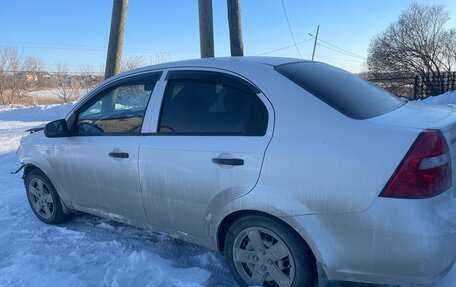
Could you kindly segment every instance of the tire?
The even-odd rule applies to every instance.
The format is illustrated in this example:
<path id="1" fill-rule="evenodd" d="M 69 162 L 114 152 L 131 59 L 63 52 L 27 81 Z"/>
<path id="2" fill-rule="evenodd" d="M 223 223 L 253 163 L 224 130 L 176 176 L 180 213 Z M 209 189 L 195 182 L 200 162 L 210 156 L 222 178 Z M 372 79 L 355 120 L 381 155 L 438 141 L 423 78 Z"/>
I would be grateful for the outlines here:
<path id="1" fill-rule="evenodd" d="M 226 258 L 234 276 L 241 286 L 267 286 L 280 287 L 284 286 L 301 287 L 307 286 L 312 287 L 316 286 L 318 276 L 314 257 L 310 249 L 305 243 L 290 227 L 279 221 L 268 217 L 257 215 L 252 215 L 240 219 L 233 224 L 229 229 L 226 236 L 224 250 Z"/>
<path id="2" fill-rule="evenodd" d="M 32 210 L 38 219 L 45 223 L 55 225 L 66 221 L 71 217 L 64 213 L 61 200 L 52 183 L 44 173 L 37 169 L 35 169 L 27 174 L 24 182 L 28 201 Z"/>

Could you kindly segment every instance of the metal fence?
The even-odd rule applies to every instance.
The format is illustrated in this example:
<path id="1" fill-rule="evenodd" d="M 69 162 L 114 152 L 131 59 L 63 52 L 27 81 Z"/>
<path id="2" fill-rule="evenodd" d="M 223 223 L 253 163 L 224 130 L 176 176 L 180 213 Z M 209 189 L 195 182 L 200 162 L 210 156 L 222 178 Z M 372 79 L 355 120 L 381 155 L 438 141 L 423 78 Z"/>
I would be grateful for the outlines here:
<path id="1" fill-rule="evenodd" d="M 414 85 L 414 99 L 425 98 L 431 96 L 435 96 L 450 91 L 456 90 L 456 72 L 444 72 L 442 73 L 437 73 L 421 75 L 421 74 L 416 75 Z"/>
<path id="2" fill-rule="evenodd" d="M 376 75 L 375 77 L 371 76 L 366 77 L 366 79 L 374 83 L 384 89 L 398 96 L 402 97 L 406 97 L 412 100 L 414 93 L 414 85 L 415 79 L 414 75 L 410 74 L 382 74 L 380 75 Z"/>
<path id="3" fill-rule="evenodd" d="M 373 76 L 367 76 L 366 79 L 374 83 L 392 93 L 398 96 L 405 97 L 411 100 L 422 99 L 426 98 L 430 96 L 435 96 L 450 91 L 456 90 L 456 72 L 443 72 L 441 73 L 437 73 L 419 74 L 415 75 L 411 74 L 384 74 Z"/>

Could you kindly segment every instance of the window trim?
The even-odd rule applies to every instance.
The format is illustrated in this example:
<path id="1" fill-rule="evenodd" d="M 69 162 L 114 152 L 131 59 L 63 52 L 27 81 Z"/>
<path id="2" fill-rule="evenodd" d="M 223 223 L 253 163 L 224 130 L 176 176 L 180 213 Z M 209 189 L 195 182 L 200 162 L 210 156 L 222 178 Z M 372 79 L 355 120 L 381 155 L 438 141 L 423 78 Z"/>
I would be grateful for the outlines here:
<path id="1" fill-rule="evenodd" d="M 157 84 L 159 81 L 163 73 L 162 71 L 153 71 L 155 72 L 141 74 L 134 76 L 130 77 L 126 77 L 112 82 L 108 84 L 87 100 L 72 113 L 72 117 L 74 117 L 74 120 L 70 129 L 69 130 L 69 136 L 73 137 L 74 136 L 81 137 L 90 136 L 131 136 L 146 135 L 140 131 L 132 133 L 125 132 L 121 133 L 115 133 L 87 134 L 83 135 L 76 132 L 75 129 L 77 125 L 82 108 L 83 109 L 94 104 L 107 93 L 117 88 L 127 86 L 129 85 L 154 83 L 154 88 L 151 92 L 148 100 L 145 106 L 145 111 L 142 123 L 141 124 L 141 130 L 144 123 L 144 119 L 153 94 Z"/>
<path id="2" fill-rule="evenodd" d="M 229 136 L 252 137 L 263 137 L 268 134 L 268 130 L 270 118 L 268 107 L 257 95 L 262 92 L 258 88 L 247 81 L 237 76 L 223 72 L 203 70 L 193 70 L 185 69 L 183 70 L 169 70 L 165 78 L 166 84 L 161 100 L 159 113 L 157 122 L 156 131 L 153 135 L 162 136 Z M 164 103 L 171 83 L 177 80 L 178 81 L 187 81 L 189 80 L 197 82 L 219 82 L 253 95 L 255 100 L 262 106 L 266 119 L 264 126 L 264 132 L 256 134 L 233 133 L 197 132 L 178 132 L 180 133 L 172 132 L 160 132 L 160 126 L 162 118 Z M 237 84 L 241 84 L 238 87 Z"/>
<path id="3" fill-rule="evenodd" d="M 172 71 L 169 71 L 166 77 L 166 81 L 171 80 L 199 80 L 216 82 L 220 82 L 227 85 L 234 87 L 248 93 L 258 94 L 261 91 L 256 87 L 244 80 L 239 78 L 239 77 L 221 72 L 210 71 L 200 70 L 176 70 Z"/>

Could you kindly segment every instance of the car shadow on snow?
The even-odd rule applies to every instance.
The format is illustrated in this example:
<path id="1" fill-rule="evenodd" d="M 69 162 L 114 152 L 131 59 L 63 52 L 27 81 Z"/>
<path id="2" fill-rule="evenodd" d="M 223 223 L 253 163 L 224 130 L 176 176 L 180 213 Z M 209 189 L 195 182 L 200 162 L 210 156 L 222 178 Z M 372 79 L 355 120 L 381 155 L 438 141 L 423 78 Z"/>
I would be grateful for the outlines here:
<path id="1" fill-rule="evenodd" d="M 116 242 L 123 249 L 127 252 L 143 251 L 159 255 L 164 259 L 172 261 L 172 265 L 176 268 L 199 268 L 209 271 L 211 274 L 206 286 L 238 286 L 231 274 L 222 254 L 210 250 L 199 246 L 146 230 L 141 229 L 110 220 L 86 214 L 78 214 L 68 221 L 60 226 L 66 229 L 83 235 L 84 240 L 88 245 L 91 242 Z"/>
<path id="2" fill-rule="evenodd" d="M 199 268 L 204 269 L 210 272 L 211 276 L 207 282 L 207 286 L 238 286 L 230 272 L 229 268 L 222 254 L 199 246 L 156 233 L 126 225 L 118 222 L 82 213 L 76 215 L 68 222 L 61 226 L 69 230 L 84 234 L 85 240 L 95 242 L 110 242 L 114 241 L 119 242 L 123 249 L 134 251 L 144 250 L 158 255 L 165 259 L 172 261 L 175 267 L 180 268 Z M 386 287 L 386 285 L 381 285 L 349 282 L 333 281 L 323 285 L 327 287 Z M 395 285 L 388 285 L 388 287 L 392 287 Z"/>

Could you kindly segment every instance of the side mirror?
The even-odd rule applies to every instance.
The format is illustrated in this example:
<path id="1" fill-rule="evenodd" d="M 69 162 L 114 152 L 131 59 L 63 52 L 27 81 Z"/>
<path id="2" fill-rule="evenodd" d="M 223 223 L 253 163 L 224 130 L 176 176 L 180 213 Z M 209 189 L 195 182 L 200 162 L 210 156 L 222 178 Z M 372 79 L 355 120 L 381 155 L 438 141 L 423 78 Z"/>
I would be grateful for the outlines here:
<path id="1" fill-rule="evenodd" d="M 44 133 L 46 137 L 53 138 L 62 137 L 66 137 L 68 134 L 68 129 L 66 121 L 64 119 L 60 119 L 58 120 L 52 121 L 45 125 L 44 129 Z"/>

